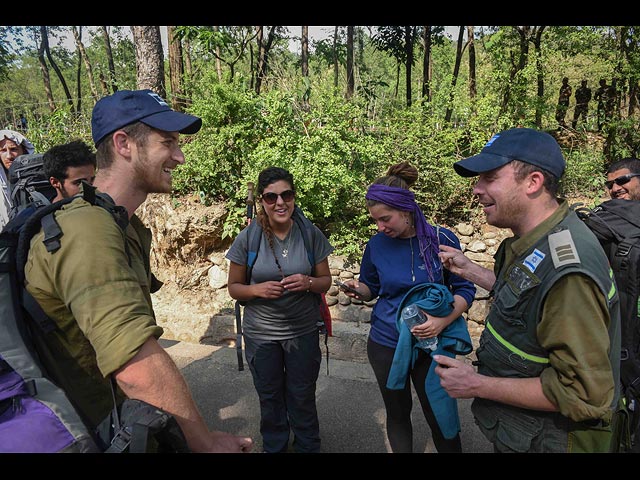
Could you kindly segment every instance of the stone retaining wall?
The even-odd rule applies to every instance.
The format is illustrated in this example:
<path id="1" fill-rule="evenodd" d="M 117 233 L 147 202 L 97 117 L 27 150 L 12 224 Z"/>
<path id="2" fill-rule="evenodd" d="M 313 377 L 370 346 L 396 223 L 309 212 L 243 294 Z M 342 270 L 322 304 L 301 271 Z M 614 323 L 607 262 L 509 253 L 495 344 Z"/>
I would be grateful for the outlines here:
<path id="1" fill-rule="evenodd" d="M 179 291 L 166 291 L 162 294 L 165 287 L 153 296 L 158 323 L 165 329 L 165 338 L 195 343 L 226 344 L 235 345 L 235 317 L 233 313 L 233 300 L 227 295 L 227 284 L 228 264 L 223 252 L 217 252 L 209 257 L 212 265 L 206 273 L 211 291 L 206 300 L 188 308 L 181 301 Z M 333 284 L 328 291 L 326 297 L 332 316 L 334 328 L 334 337 L 329 340 L 329 347 L 332 357 L 341 359 L 366 362 L 366 338 L 368 334 L 371 310 L 376 301 L 366 302 L 350 298 L 343 293 Z M 484 225 L 476 231 L 470 224 L 459 224 L 451 229 L 458 235 L 464 252 L 471 260 L 488 268 L 493 268 L 493 256 L 501 240 L 510 235 L 510 231 Z M 488 309 L 488 291 L 478 287 L 474 303 L 466 315 L 471 336 L 475 343 L 481 332 Z M 346 266 L 344 258 L 339 256 L 329 256 L 329 264 L 332 276 L 344 280 L 350 279 L 359 274 L 359 265 Z"/>

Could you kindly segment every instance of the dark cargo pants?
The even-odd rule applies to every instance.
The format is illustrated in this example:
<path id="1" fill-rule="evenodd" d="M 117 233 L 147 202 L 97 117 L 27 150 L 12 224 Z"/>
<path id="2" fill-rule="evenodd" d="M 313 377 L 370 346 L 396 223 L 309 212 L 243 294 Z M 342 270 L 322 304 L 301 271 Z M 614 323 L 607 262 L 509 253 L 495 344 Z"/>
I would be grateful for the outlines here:
<path id="1" fill-rule="evenodd" d="M 261 418 L 260 427 L 264 452 L 271 453 L 287 452 L 290 430 L 294 433 L 293 447 L 295 451 L 301 453 L 318 453 L 320 448 L 319 424 L 316 405 L 316 383 L 318 378 L 321 360 L 321 351 L 319 345 L 319 333 L 315 332 L 289 340 L 270 341 L 258 340 L 245 337 L 245 356 L 253 377 L 253 381 L 260 400 Z"/>

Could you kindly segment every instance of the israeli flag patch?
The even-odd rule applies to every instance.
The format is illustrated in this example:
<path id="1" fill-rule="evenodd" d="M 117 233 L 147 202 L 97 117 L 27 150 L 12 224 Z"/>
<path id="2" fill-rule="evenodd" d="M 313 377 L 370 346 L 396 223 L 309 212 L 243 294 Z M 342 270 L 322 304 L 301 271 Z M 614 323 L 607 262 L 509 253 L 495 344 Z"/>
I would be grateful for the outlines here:
<path id="1" fill-rule="evenodd" d="M 525 265 L 533 274 L 537 268 L 542 261 L 546 255 L 537 249 L 535 249 L 531 254 L 524 259 L 523 263 L 524 267 Z"/>

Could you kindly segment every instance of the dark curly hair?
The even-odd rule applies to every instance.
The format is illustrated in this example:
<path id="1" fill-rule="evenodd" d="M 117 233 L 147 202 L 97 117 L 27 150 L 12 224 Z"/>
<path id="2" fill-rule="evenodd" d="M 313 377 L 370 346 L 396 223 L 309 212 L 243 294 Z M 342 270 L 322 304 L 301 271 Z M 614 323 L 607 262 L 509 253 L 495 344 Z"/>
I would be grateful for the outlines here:
<path id="1" fill-rule="evenodd" d="M 67 178 L 67 171 L 68 167 L 77 167 L 87 165 L 92 165 L 96 168 L 96 154 L 86 143 L 81 140 L 76 140 L 55 146 L 46 151 L 43 156 L 43 172 L 47 178 L 53 177 L 61 181 Z"/>

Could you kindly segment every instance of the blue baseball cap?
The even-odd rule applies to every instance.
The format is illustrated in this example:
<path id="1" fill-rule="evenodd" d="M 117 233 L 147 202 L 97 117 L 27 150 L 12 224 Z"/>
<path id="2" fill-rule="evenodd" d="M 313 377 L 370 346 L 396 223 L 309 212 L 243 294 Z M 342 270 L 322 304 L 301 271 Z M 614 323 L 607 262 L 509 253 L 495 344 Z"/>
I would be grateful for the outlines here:
<path id="1" fill-rule="evenodd" d="M 191 134 L 198 132 L 202 125 L 202 118 L 172 110 L 162 97 L 147 88 L 142 90 L 120 90 L 109 96 L 101 98 L 93 108 L 91 124 L 93 141 L 96 146 L 109 134 L 132 123 L 139 121 L 153 128 L 164 131 Z"/>
<path id="2" fill-rule="evenodd" d="M 557 178 L 561 178 L 567 165 L 557 141 L 548 133 L 528 128 L 513 128 L 496 134 L 488 141 L 479 154 L 456 162 L 453 166 L 456 172 L 462 177 L 471 177 L 503 166 L 512 161 L 517 160 L 537 166 L 549 172 Z"/>

